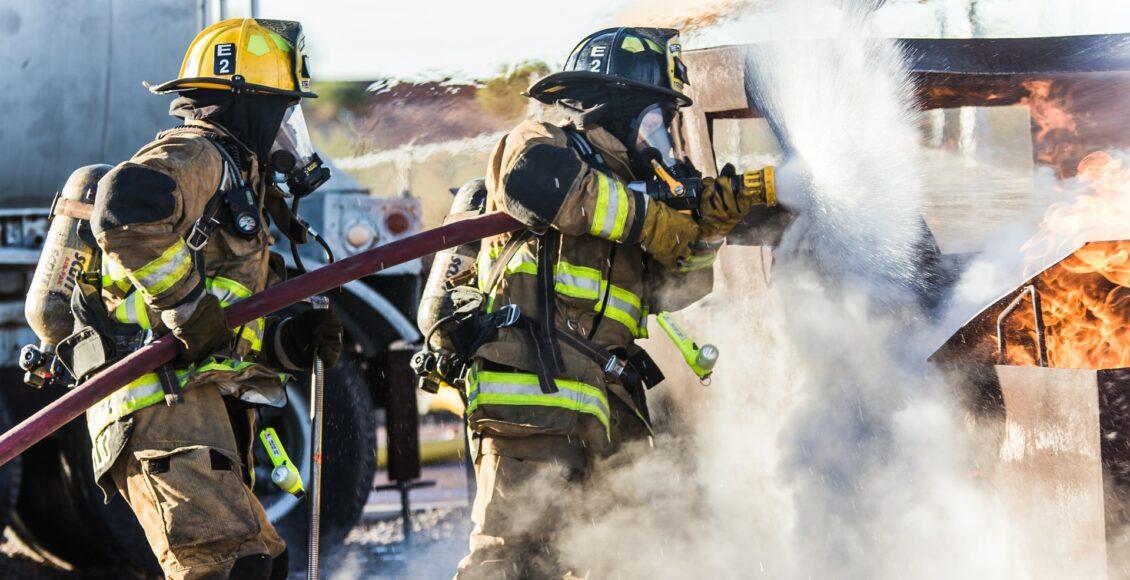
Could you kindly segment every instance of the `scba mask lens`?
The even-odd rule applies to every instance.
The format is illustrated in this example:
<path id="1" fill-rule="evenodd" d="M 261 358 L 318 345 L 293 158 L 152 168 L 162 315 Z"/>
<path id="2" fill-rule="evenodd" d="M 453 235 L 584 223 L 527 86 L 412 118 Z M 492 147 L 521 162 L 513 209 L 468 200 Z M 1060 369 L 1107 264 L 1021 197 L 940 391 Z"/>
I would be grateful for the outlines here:
<path id="1" fill-rule="evenodd" d="M 271 164 L 275 171 L 284 175 L 289 192 L 297 198 L 310 194 L 329 179 L 330 172 L 315 151 L 309 133 L 300 104 L 295 104 L 288 108 L 273 145 L 270 156 Z"/>
<path id="2" fill-rule="evenodd" d="M 633 123 L 632 128 L 635 135 L 634 146 L 636 151 L 643 159 L 660 161 L 667 169 L 675 167 L 681 160 L 681 156 L 672 137 L 669 129 L 674 114 L 661 104 L 653 104 L 644 109 L 637 117 Z"/>

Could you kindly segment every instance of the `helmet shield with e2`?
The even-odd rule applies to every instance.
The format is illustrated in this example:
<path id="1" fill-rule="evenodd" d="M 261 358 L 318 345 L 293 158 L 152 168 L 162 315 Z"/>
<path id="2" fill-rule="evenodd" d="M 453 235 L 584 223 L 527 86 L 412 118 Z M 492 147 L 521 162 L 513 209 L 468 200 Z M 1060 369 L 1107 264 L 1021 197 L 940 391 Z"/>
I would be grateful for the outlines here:
<path id="1" fill-rule="evenodd" d="M 562 99 L 576 99 L 580 94 L 590 93 L 594 87 L 604 86 L 651 93 L 682 106 L 689 106 L 693 101 L 683 93 L 688 82 L 686 68 L 681 59 L 681 45 L 678 30 L 657 28 L 630 28 L 624 27 L 601 30 L 585 38 L 571 53 L 563 70 L 547 76 L 533 85 L 528 92 L 531 97 L 543 102 L 552 103 Z"/>

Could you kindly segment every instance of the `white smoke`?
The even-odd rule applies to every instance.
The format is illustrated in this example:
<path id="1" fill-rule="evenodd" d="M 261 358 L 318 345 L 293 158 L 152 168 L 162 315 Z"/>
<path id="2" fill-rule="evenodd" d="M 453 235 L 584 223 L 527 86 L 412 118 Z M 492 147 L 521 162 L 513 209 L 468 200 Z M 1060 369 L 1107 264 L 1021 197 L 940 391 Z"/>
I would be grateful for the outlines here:
<path id="1" fill-rule="evenodd" d="M 1012 531 L 995 504 L 967 474 L 967 450 L 956 403 L 927 365 L 920 338 L 928 329 L 918 302 L 926 281 L 920 259 L 923 164 L 907 76 L 894 45 L 867 38 L 868 19 L 833 2 L 797 1 L 774 5 L 754 18 L 760 30 L 775 31 L 780 42 L 755 54 L 753 83 L 795 153 L 779 170 L 781 200 L 799 215 L 774 254 L 770 285 L 754 265 L 761 255 L 752 248 L 726 248 L 720 259 L 749 266 L 718 281 L 713 295 L 679 315 L 702 340 L 718 343 L 723 353 L 713 384 L 697 398 L 676 394 L 688 419 L 676 440 L 661 438 L 656 449 L 634 449 L 585 500 L 585 516 L 574 523 L 560 545 L 576 572 L 602 578 L 815 578 L 997 578 L 1017 575 L 1008 555 Z M 692 388 L 673 379 L 664 389 Z"/>

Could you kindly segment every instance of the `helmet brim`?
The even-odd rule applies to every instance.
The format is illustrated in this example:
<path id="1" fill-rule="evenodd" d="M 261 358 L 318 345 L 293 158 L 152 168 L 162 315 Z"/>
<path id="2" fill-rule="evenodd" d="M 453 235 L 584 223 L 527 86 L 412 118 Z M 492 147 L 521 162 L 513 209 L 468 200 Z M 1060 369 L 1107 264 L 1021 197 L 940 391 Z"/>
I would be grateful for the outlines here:
<path id="1" fill-rule="evenodd" d="M 231 89 L 235 87 L 231 80 L 207 77 L 189 78 L 175 79 L 156 86 L 147 87 L 153 94 L 164 94 L 202 88 L 211 89 Z M 317 94 L 310 91 L 297 91 L 285 90 L 267 86 L 248 83 L 243 83 L 239 85 L 241 89 L 257 93 L 272 94 L 300 98 L 318 98 Z"/>
<path id="2" fill-rule="evenodd" d="M 534 84 L 527 90 L 526 95 L 546 104 L 553 104 L 560 100 L 571 98 L 579 92 L 591 92 L 592 86 L 597 85 L 651 93 L 675 101 L 680 107 L 693 105 L 693 99 L 677 91 L 611 75 L 587 71 L 563 71 L 549 74 Z"/>

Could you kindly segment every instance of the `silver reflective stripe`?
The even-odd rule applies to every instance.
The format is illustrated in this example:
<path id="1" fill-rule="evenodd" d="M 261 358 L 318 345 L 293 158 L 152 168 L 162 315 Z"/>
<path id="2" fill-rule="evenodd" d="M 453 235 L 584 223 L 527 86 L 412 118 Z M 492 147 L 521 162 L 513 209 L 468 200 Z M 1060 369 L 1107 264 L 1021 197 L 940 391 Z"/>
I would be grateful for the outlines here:
<path id="1" fill-rule="evenodd" d="M 633 320 L 640 321 L 642 312 L 640 308 L 629 302 L 616 297 L 615 294 L 610 294 L 609 299 L 608 306 L 624 312 Z"/>
<path id="2" fill-rule="evenodd" d="M 179 239 L 154 260 L 132 272 L 131 276 L 143 292 L 150 296 L 160 295 L 191 273 L 193 265 L 191 255 L 183 240 Z"/>
<path id="3" fill-rule="evenodd" d="M 603 221 L 599 235 L 599 237 L 606 238 L 611 238 L 616 228 L 616 224 L 620 202 L 622 196 L 619 190 L 619 185 L 618 181 L 609 177 L 601 172 L 597 172 L 602 182 L 601 189 L 607 193 L 603 198 L 606 203 L 603 209 Z"/>
<path id="4" fill-rule="evenodd" d="M 600 280 L 585 276 L 581 276 L 571 273 L 569 268 L 564 264 L 559 264 L 558 270 L 555 277 L 556 283 L 560 285 L 565 285 L 567 290 L 564 294 L 580 298 L 584 298 L 595 299 L 599 296 L 601 287 Z M 578 289 L 583 291 L 583 295 L 579 296 L 574 296 L 575 292 L 568 292 L 573 289 Z M 558 292 L 562 289 L 558 287 Z"/>
<path id="5" fill-rule="evenodd" d="M 128 386 L 122 388 L 107 397 L 88 410 L 88 429 L 92 439 L 97 437 L 108 425 L 141 409 L 163 401 L 164 395 L 162 387 L 156 373 L 147 373 Z M 183 386 L 183 377 L 181 381 Z"/>

